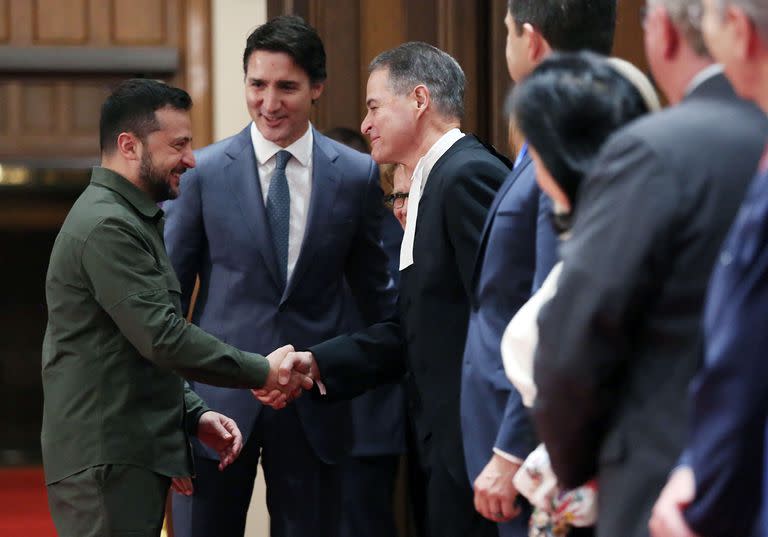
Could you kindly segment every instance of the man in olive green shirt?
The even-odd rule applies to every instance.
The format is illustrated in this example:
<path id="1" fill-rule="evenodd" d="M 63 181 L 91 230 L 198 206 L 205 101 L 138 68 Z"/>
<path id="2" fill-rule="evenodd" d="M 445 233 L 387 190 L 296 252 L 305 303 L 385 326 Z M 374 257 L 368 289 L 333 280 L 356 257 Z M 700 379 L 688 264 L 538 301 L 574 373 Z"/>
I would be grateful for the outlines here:
<path id="1" fill-rule="evenodd" d="M 163 240 L 163 212 L 156 203 L 176 197 L 181 173 L 195 165 L 191 145 L 190 97 L 185 91 L 151 80 L 132 80 L 122 83 L 102 105 L 100 131 L 102 166 L 93 169 L 91 182 L 73 206 L 54 244 L 45 285 L 49 318 L 43 347 L 42 376 L 45 399 L 41 440 L 51 514 L 61 537 L 122 535 L 159 536 L 166 497 L 172 478 L 185 478 L 193 472 L 188 436 L 194 434 L 221 454 L 220 469 L 235 460 L 242 446 L 241 434 L 233 420 L 211 411 L 186 385 L 182 377 L 220 386 L 267 389 L 280 392 L 278 408 L 312 386 L 312 380 L 303 374 L 277 379 L 277 365 L 291 347 L 280 348 L 266 357 L 237 350 L 185 321 L 181 312 L 179 284 L 167 256 Z M 176 479 L 174 485 L 180 492 L 192 492 L 189 479 Z"/>

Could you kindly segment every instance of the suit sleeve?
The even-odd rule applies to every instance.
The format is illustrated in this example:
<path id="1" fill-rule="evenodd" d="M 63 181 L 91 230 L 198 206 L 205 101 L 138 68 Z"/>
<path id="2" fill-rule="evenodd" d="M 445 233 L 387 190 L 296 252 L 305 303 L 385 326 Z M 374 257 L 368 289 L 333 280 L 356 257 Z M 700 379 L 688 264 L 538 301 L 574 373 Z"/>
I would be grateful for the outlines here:
<path id="1" fill-rule="evenodd" d="M 653 268 L 668 256 L 655 250 L 666 244 L 675 227 L 674 218 L 679 197 L 674 181 L 654 153 L 641 142 L 626 136 L 609 142 L 595 166 L 595 171 L 582 187 L 571 238 L 562 246 L 563 268 L 555 297 L 539 311 L 539 341 L 534 361 L 534 378 L 538 393 L 533 408 L 534 421 L 540 438 L 547 446 L 554 471 L 564 488 L 575 488 L 595 476 L 598 465 L 598 453 L 614 412 L 619 405 L 634 328 L 642 312 L 643 301 L 653 294 L 653 285 L 663 278 Z"/>
<path id="2" fill-rule="evenodd" d="M 383 195 L 379 185 L 378 168 L 371 159 L 361 212 L 361 220 L 346 262 L 345 275 L 355 298 L 358 308 L 367 324 L 374 324 L 390 317 L 394 314 L 396 295 L 393 281 L 388 271 L 388 258 L 382 247 L 381 224 L 384 208 L 381 201 Z"/>
<path id="3" fill-rule="evenodd" d="M 380 385 L 398 381 L 406 372 L 405 345 L 401 333 L 401 327 L 396 317 L 388 321 L 374 325 L 352 335 L 343 335 L 314 346 L 309 349 L 313 354 L 320 370 L 321 379 L 326 389 L 326 395 L 329 400 L 350 399 Z"/>
<path id="4" fill-rule="evenodd" d="M 450 242 L 453 246 L 456 258 L 457 266 L 467 297 L 471 296 L 471 287 L 475 261 L 488 211 L 499 188 L 509 171 L 499 163 L 495 163 L 485 160 L 476 160 L 467 162 L 453 171 L 452 176 L 446 179 L 444 198 L 445 208 L 444 219 Z"/>
<path id="5" fill-rule="evenodd" d="M 184 422 L 187 433 L 192 436 L 196 436 L 199 421 L 202 414 L 210 410 L 203 400 L 193 391 L 186 381 L 184 385 L 185 413 Z"/>
<path id="6" fill-rule="evenodd" d="M 549 215 L 551 203 L 547 195 L 541 191 L 535 180 L 535 174 L 532 172 L 531 194 L 526 197 L 526 202 L 531 206 L 529 210 L 533 215 L 535 222 L 535 263 L 533 283 L 533 292 L 537 291 L 549 274 L 557 259 L 557 248 L 558 240 L 550 221 Z M 496 439 L 494 447 L 520 459 L 525 459 L 536 446 L 538 441 L 529 410 L 523 403 L 522 398 L 517 390 L 513 388 L 510 392 Z M 521 176 L 518 181 L 525 178 Z"/>
<path id="7" fill-rule="evenodd" d="M 177 199 L 166 203 L 163 207 L 166 213 L 166 221 L 164 237 L 168 254 L 181 285 L 182 297 L 182 308 L 185 316 L 188 313 L 196 279 L 201 267 L 202 259 L 206 241 L 202 217 L 200 186 L 198 172 L 195 168 L 186 172 L 181 179 L 180 194 Z"/>
<path id="8" fill-rule="evenodd" d="M 711 284 L 707 308 L 705 366 L 691 384 L 692 420 L 686 462 L 693 468 L 696 482 L 696 497 L 684 514 L 692 529 L 703 537 L 731 537 L 737 535 L 749 535 L 759 513 L 763 492 L 766 422 L 768 410 L 768 362 L 765 358 L 768 338 L 765 322 L 768 299 L 768 229 L 764 212 L 754 213 L 747 225 L 736 227 L 722 254 Z M 736 226 L 750 213 L 743 209 Z"/>
<path id="9" fill-rule="evenodd" d="M 523 404 L 522 398 L 517 390 L 512 389 L 508 397 L 501 423 L 494 445 L 495 448 L 522 460 L 524 460 L 536 446 L 537 438 L 529 411 Z"/>

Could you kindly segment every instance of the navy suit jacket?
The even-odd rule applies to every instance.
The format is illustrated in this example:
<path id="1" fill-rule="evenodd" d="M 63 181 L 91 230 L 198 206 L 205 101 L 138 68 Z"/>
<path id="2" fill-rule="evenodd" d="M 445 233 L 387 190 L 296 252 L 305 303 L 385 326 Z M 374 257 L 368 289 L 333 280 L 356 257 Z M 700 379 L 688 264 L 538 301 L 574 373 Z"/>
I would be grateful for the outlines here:
<path id="1" fill-rule="evenodd" d="M 755 179 L 721 252 L 710 285 L 704 318 L 705 334 L 705 366 L 691 385 L 692 419 L 686 461 L 693 469 L 696 480 L 696 497 L 684 514 L 692 528 L 702 537 L 730 537 L 750 534 L 761 508 L 765 516 L 768 497 L 764 491 L 766 420 L 768 413 L 768 375 L 766 313 L 768 309 L 768 174 L 764 173 Z M 757 535 L 766 536 L 768 532 L 764 521 Z"/>
<path id="2" fill-rule="evenodd" d="M 344 303 L 344 285 L 349 285 L 366 322 L 376 322 L 392 314 L 396 295 L 386 268 L 387 260 L 381 247 L 380 224 L 383 211 L 377 167 L 370 157 L 341 145 L 314 131 L 312 192 L 306 232 L 293 274 L 285 288 L 281 285 L 267 218 L 249 126 L 238 134 L 196 152 L 197 166 L 183 175 L 180 198 L 166 204 L 167 218 L 165 236 L 168 252 L 181 283 L 184 308 L 188 307 L 196 275 L 200 275 L 200 290 L 193 314 L 193 322 L 222 340 L 244 350 L 266 354 L 287 343 L 302 349 L 344 332 L 352 326 L 351 310 Z M 334 463 L 348 451 L 352 440 L 348 402 L 330 404 L 305 397 L 296 400 L 297 410 L 309 442 L 322 460 Z M 193 382 L 192 387 L 211 408 L 234 418 L 247 440 L 262 407 L 247 390 L 226 389 Z M 196 443 L 195 452 L 215 459 L 216 454 Z"/>
<path id="3" fill-rule="evenodd" d="M 532 422 L 519 394 L 506 377 L 502 364 L 500 344 L 504 330 L 517 311 L 530 297 L 533 290 L 539 287 L 555 263 L 557 256 L 557 238 L 549 221 L 550 201 L 537 185 L 532 160 L 526 155 L 509 175 L 496 196 L 485 224 L 475 265 L 471 298 L 471 308 L 462 370 L 461 411 L 462 428 L 468 477 L 472 483 L 490 459 L 494 447 L 523 459 L 535 447 L 536 439 Z"/>

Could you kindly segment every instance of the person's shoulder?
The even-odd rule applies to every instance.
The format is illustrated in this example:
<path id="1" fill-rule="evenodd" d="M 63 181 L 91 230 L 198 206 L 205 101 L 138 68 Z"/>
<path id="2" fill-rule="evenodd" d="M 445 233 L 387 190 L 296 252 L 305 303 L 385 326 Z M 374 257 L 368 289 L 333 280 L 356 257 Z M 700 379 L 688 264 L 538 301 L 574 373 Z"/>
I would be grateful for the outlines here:
<path id="1" fill-rule="evenodd" d="M 90 184 L 75 202 L 62 225 L 61 230 L 75 240 L 83 242 L 104 222 L 110 220 L 122 222 L 127 226 L 132 222 L 137 221 L 139 217 L 117 193 L 107 188 Z"/>
<path id="2" fill-rule="evenodd" d="M 492 179 L 496 184 L 497 189 L 509 175 L 511 167 L 507 159 L 495 151 L 495 149 L 483 143 L 473 135 L 465 135 L 452 146 L 437 162 L 433 168 L 431 175 L 439 176 L 445 181 L 451 183 L 459 180 L 480 177 Z"/>
<path id="3" fill-rule="evenodd" d="M 667 149 L 677 151 L 686 146 L 698 151 L 705 146 L 721 144 L 729 140 L 762 137 L 768 136 L 768 119 L 753 105 L 736 96 L 718 96 L 690 98 L 656 113 L 646 115 L 628 124 L 615 135 L 614 140 L 630 139 L 641 140 L 662 150 Z"/>
<path id="4" fill-rule="evenodd" d="M 238 133 L 211 144 L 195 150 L 196 168 L 203 170 L 210 166 L 220 167 L 222 159 L 227 155 L 231 158 L 236 156 L 244 149 L 252 145 L 248 126 Z"/>
<path id="5" fill-rule="evenodd" d="M 359 169 L 369 170 L 374 163 L 372 158 L 369 154 L 358 151 L 332 139 L 315 130 L 313 133 L 315 147 L 329 160 L 334 161 L 345 167 L 347 166 Z"/>

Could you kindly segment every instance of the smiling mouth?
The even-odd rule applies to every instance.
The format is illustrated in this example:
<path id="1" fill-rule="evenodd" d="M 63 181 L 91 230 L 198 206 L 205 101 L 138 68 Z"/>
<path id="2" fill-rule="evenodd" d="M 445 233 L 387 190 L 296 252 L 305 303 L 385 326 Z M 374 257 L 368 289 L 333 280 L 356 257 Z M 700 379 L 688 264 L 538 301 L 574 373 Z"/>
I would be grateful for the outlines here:
<path id="1" fill-rule="evenodd" d="M 279 124 L 285 118 L 281 117 L 271 118 L 267 116 L 262 115 L 263 120 L 268 124 L 266 125 L 273 126 Z"/>

